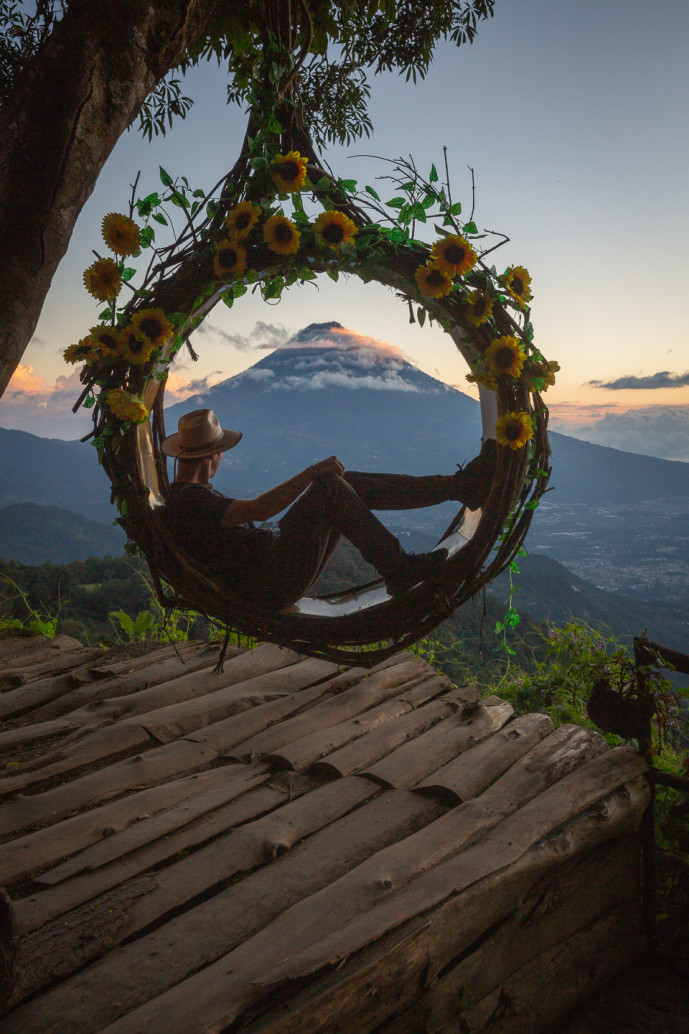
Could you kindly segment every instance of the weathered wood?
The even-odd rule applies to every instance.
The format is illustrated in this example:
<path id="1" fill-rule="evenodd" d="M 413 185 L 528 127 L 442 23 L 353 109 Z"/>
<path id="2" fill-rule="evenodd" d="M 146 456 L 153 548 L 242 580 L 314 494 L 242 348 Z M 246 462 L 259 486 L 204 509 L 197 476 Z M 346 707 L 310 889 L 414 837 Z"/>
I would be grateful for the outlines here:
<path id="1" fill-rule="evenodd" d="M 169 645 L 159 645 L 143 654 L 121 660 L 94 664 L 90 666 L 91 670 L 96 677 L 103 679 L 134 672 L 139 669 L 153 665 L 157 665 L 166 660 L 184 657 L 188 654 L 196 652 L 219 654 L 219 644 L 214 645 L 202 640 L 188 640 Z M 236 647 L 228 647 L 228 656 L 232 657 L 244 651 Z"/>
<path id="2" fill-rule="evenodd" d="M 421 735 L 438 723 L 456 714 L 462 705 L 457 703 L 455 691 L 436 699 L 412 712 L 367 732 L 364 736 L 324 757 L 310 767 L 314 774 L 323 774 L 331 777 L 342 776 L 363 770 L 392 752 L 395 748 Z"/>
<path id="3" fill-rule="evenodd" d="M 553 730 L 553 721 L 545 714 L 529 714 L 516 719 L 485 740 L 472 747 L 442 767 L 434 771 L 417 785 L 415 789 L 428 792 L 448 791 L 456 795 L 458 801 L 465 801 L 478 796 L 510 768 L 515 763 Z"/>
<path id="4" fill-rule="evenodd" d="M 433 770 L 487 737 L 503 726 L 513 713 L 511 705 L 495 698 L 496 702 L 488 701 L 466 705 L 462 712 L 445 720 L 410 742 L 402 745 L 374 765 L 362 770 L 362 774 L 384 784 L 407 788 L 413 787 Z"/>
<path id="5" fill-rule="evenodd" d="M 67 735 L 72 732 L 79 729 L 79 725 L 68 719 L 59 718 L 37 724 L 17 727 L 0 732 L 0 753 L 7 753 L 13 750 L 38 743 L 41 741 Z"/>
<path id="6" fill-rule="evenodd" d="M 434 677 L 424 681 L 408 691 L 400 694 L 350 719 L 306 735 L 265 756 L 279 767 L 305 771 L 316 761 L 359 738 L 407 714 L 414 709 L 417 699 L 421 702 L 449 688 L 449 680 L 443 677 Z M 451 712 L 452 708 L 448 706 L 446 711 Z"/>
<path id="7" fill-rule="evenodd" d="M 80 678 L 75 679 L 76 685 L 56 695 L 47 696 L 46 691 L 42 691 L 42 698 L 32 705 L 29 716 L 33 721 L 42 721 L 64 716 L 83 723 L 90 723 L 96 720 L 89 708 L 116 695 L 120 697 L 139 692 L 147 688 L 171 681 L 181 675 L 211 668 L 215 663 L 215 651 L 195 650 L 183 653 L 181 659 L 174 655 L 156 665 L 152 664 L 137 668 L 132 672 L 86 683 Z M 34 684 L 26 689 L 34 695 Z"/>
<path id="8" fill-rule="evenodd" d="M 145 729 L 160 742 L 166 742 L 229 717 L 237 712 L 237 702 L 244 699 L 256 706 L 274 699 L 279 695 L 291 695 L 314 683 L 318 683 L 337 672 L 337 666 L 330 662 L 312 658 L 307 658 L 284 668 L 261 674 L 247 680 L 217 689 L 201 697 L 176 703 L 137 716 L 136 723 Z"/>
<path id="9" fill-rule="evenodd" d="M 157 813 L 176 807 L 179 803 L 224 785 L 228 778 L 228 765 L 208 771 L 197 773 L 141 791 L 62 821 L 0 845 L 0 883 L 5 885 L 29 873 L 34 872 L 114 835 L 132 825 L 136 826 Z"/>
<path id="10" fill-rule="evenodd" d="M 215 751 L 203 744 L 181 739 L 116 763 L 103 770 L 90 773 L 71 782 L 32 796 L 17 795 L 6 801 L 0 809 L 0 836 L 44 822 L 55 822 L 60 818 L 129 790 L 140 789 L 160 781 L 193 772 L 211 764 L 217 757 Z"/>
<path id="11" fill-rule="evenodd" d="M 41 763 L 43 759 L 35 758 L 22 767 L 22 771 L 15 775 L 0 778 L 0 796 L 5 797 L 22 789 L 47 783 L 63 775 L 72 773 L 95 762 L 116 757 L 128 751 L 144 748 L 153 742 L 148 733 L 139 727 L 128 723 L 120 723 L 99 730 L 67 748 L 51 752 L 45 764 Z"/>
<path id="12" fill-rule="evenodd" d="M 193 821 L 206 813 L 232 801 L 267 778 L 269 773 L 269 766 L 263 763 L 229 766 L 223 769 L 225 778 L 221 784 L 212 786 L 203 793 L 188 798 L 176 805 L 139 822 L 82 851 L 74 857 L 36 878 L 38 884 L 51 886 L 86 871 L 98 868 Z"/>
<path id="13" fill-rule="evenodd" d="M 84 664 L 100 655 L 102 651 L 99 647 L 93 648 L 86 648 L 75 639 L 76 646 L 69 649 L 58 649 L 43 660 L 27 665 L 16 663 L 14 667 L 4 669 L 0 674 L 0 691 L 11 689 L 46 676 L 60 674 L 67 670 Z"/>
<path id="14" fill-rule="evenodd" d="M 107 1027 L 107 1034 L 164 1034 L 175 1022 L 180 1029 L 192 1029 L 199 1034 L 221 1031 L 269 992 L 310 977 L 327 966 L 334 966 L 396 927 L 502 869 L 517 865 L 529 854 L 529 864 L 540 876 L 544 859 L 529 851 L 545 836 L 544 850 L 549 853 L 550 865 L 557 864 L 558 854 L 554 858 L 552 829 L 568 823 L 569 848 L 585 834 L 586 849 L 609 838 L 622 813 L 627 824 L 630 816 L 630 796 L 612 791 L 631 777 L 641 785 L 639 756 L 632 749 L 622 748 L 596 759 L 560 782 L 471 848 L 419 877 L 406 892 L 392 894 L 384 904 L 371 905 L 377 892 L 380 901 L 389 892 L 387 867 L 374 865 L 397 846 L 387 849 L 339 880 L 296 905 L 228 955 Z M 595 813 L 575 821 L 576 836 L 572 836 L 572 820 L 596 803 Z M 634 805 L 637 822 L 639 817 L 638 799 Z M 602 801 L 601 790 L 609 795 Z"/>
<path id="15" fill-rule="evenodd" d="M 282 789 L 274 782 L 248 791 L 232 802 L 213 811 L 198 821 L 147 844 L 104 867 L 86 873 L 26 898 L 14 901 L 18 927 L 22 934 L 41 928 L 54 919 L 143 873 L 158 865 L 176 860 L 187 850 L 196 848 L 220 835 L 227 834 L 235 825 L 240 825 L 272 810 L 312 789 L 306 779 Z"/>
<path id="16" fill-rule="evenodd" d="M 303 736 L 346 720 L 398 694 L 401 687 L 413 680 L 419 681 L 433 672 L 422 659 L 412 659 L 382 670 L 363 679 L 353 687 L 311 708 L 304 714 L 285 720 L 237 745 L 227 755 L 243 761 L 255 755 L 264 756 Z"/>
<path id="17" fill-rule="evenodd" d="M 84 650 L 83 644 L 75 638 L 61 633 L 52 639 L 41 635 L 24 637 L 20 636 L 14 636 L 7 640 L 3 639 L 0 655 L 0 660 L 3 665 L 3 671 L 19 669 L 29 669 L 63 653 Z"/>
<path id="18" fill-rule="evenodd" d="M 25 629 L 2 629 L 0 633 L 0 663 L 10 666 L 11 658 L 19 656 L 28 657 L 45 648 L 48 641 L 46 637 Z"/>
<path id="19" fill-rule="evenodd" d="M 189 911 L 73 976 L 16 1013 L 27 1030 L 73 1033 L 90 1031 L 160 991 L 256 932 L 293 902 L 301 900 L 386 844 L 431 820 L 442 810 L 439 804 L 406 792 L 390 792 L 327 826 L 269 865 Z M 333 801 L 341 800 L 346 787 L 351 802 L 354 788 L 357 795 L 371 794 L 372 784 L 354 777 L 325 788 Z M 54 967 L 76 962 L 65 942 L 64 917 L 55 929 L 61 948 L 51 953 Z M 134 897 L 128 904 L 129 909 L 147 908 L 150 894 Z M 106 937 L 111 914 L 102 900 L 104 922 L 98 936 Z M 169 893 L 179 895 L 179 880 L 169 881 Z M 127 910 L 120 905 L 115 913 L 123 919 Z M 75 950 L 83 950 L 78 937 L 74 937 Z M 48 953 L 41 949 L 38 957 L 43 961 Z M 313 793 L 302 799 L 305 807 Z M 27 965 L 19 967 L 26 975 Z"/>

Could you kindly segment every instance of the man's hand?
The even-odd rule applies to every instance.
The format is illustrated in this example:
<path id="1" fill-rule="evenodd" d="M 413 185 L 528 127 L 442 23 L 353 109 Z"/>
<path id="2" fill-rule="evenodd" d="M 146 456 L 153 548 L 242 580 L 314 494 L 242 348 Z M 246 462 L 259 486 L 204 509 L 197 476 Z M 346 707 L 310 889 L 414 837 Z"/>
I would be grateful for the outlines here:
<path id="1" fill-rule="evenodd" d="M 324 475 L 333 473 L 340 476 L 344 474 L 345 468 L 343 463 L 335 456 L 331 456 L 308 467 L 307 470 L 312 480 Z"/>

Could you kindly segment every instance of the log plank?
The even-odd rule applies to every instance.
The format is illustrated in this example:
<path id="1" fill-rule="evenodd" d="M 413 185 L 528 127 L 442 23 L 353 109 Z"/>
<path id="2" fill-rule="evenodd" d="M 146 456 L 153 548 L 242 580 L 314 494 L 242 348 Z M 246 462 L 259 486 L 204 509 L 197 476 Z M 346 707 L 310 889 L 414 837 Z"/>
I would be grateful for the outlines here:
<path id="1" fill-rule="evenodd" d="M 73 640 L 76 645 L 68 649 L 59 648 L 42 660 L 29 664 L 22 664 L 20 657 L 15 660 L 13 666 L 4 668 L 0 674 L 0 692 L 21 686 L 31 681 L 47 676 L 61 674 L 68 670 L 85 664 L 102 654 L 102 649 L 98 647 L 87 648 L 77 641 Z"/>
<path id="2" fill-rule="evenodd" d="M 118 762 L 104 769 L 86 774 L 68 783 L 31 796 L 18 794 L 5 802 L 0 809 L 0 836 L 45 822 L 56 822 L 61 818 L 124 792 L 144 788 L 155 783 L 203 769 L 216 761 L 216 752 L 203 744 L 183 739 L 147 751 Z"/>
<path id="3" fill-rule="evenodd" d="M 245 761 L 255 755 L 266 755 L 303 736 L 346 720 L 400 693 L 401 687 L 413 681 L 415 685 L 433 672 L 425 661 L 416 658 L 390 667 L 366 677 L 353 687 L 311 708 L 305 713 L 281 722 L 235 746 L 228 752 L 228 756 Z"/>
<path id="4" fill-rule="evenodd" d="M 291 768 L 297 771 L 306 771 L 313 763 L 358 739 L 409 714 L 417 706 L 417 701 L 422 705 L 429 697 L 433 698 L 449 688 L 449 680 L 441 676 L 425 680 L 406 691 L 345 721 L 307 735 L 266 756 L 267 760 L 282 768 Z M 445 704 L 444 710 L 448 715 L 462 706 L 453 694 L 445 693 L 442 699 Z"/>
<path id="5" fill-rule="evenodd" d="M 322 828 L 285 855 L 194 908 L 88 967 L 19 1010 L 23 1029 L 50 1032 L 90 1032 L 142 1000 L 146 1000 L 255 933 L 281 912 L 347 871 L 374 852 L 436 817 L 443 808 L 436 802 L 402 791 L 387 791 L 382 795 L 367 781 L 354 777 L 323 788 L 332 802 L 365 798 L 373 792 L 378 798 Z M 78 927 L 79 916 L 70 916 L 39 932 L 40 938 L 59 937 L 60 950 L 46 951 L 46 945 L 22 954 L 23 981 L 48 980 L 52 974 L 30 970 L 33 956 L 41 966 L 76 967 L 86 948 Z M 150 879 L 146 878 L 146 894 L 139 894 L 141 881 L 132 881 L 128 902 L 122 900 L 122 888 L 118 888 L 117 915 L 125 917 L 146 907 L 152 893 Z M 94 905 L 104 917 L 98 939 L 106 937 L 113 902 L 105 898 Z M 170 880 L 168 893 L 179 896 L 185 886 L 178 879 Z M 265 861 L 266 840 L 255 843 Z M 302 799 L 304 806 L 317 794 L 313 793 Z M 120 940 L 126 928 L 118 926 L 117 935 Z M 68 932 L 74 923 L 73 946 Z M 33 988 L 23 985 L 20 993 L 25 994 Z M 278 827 L 281 838 L 286 828 Z"/>
<path id="6" fill-rule="evenodd" d="M 195 652 L 207 653 L 212 651 L 216 656 L 219 652 L 219 647 L 203 640 L 188 640 L 170 645 L 160 645 L 146 653 L 118 661 L 93 664 L 89 666 L 95 677 L 102 679 L 111 678 L 118 675 L 129 674 L 139 669 L 171 659 L 182 657 Z M 228 656 L 235 656 L 243 651 L 236 647 L 228 647 Z"/>
<path id="7" fill-rule="evenodd" d="M 372 766 L 362 770 L 362 774 L 383 784 L 406 788 L 412 788 L 433 770 L 492 734 L 504 725 L 514 712 L 510 704 L 500 701 L 489 706 L 484 701 L 477 704 L 468 704 L 461 713 L 447 719 L 408 743 L 402 745 Z"/>
<path id="8" fill-rule="evenodd" d="M 201 1034 L 221 1031 L 269 993 L 273 993 L 339 963 L 393 929 L 500 870 L 528 862 L 539 876 L 546 857 L 530 850 L 545 836 L 544 850 L 552 867 L 563 858 L 563 851 L 579 851 L 583 832 L 586 850 L 618 833 L 620 828 L 641 820 L 640 796 L 614 790 L 630 778 L 642 785 L 641 760 L 636 752 L 621 748 L 591 762 L 519 811 L 529 812 L 504 822 L 492 836 L 416 880 L 407 894 L 393 894 L 385 904 L 370 909 L 343 927 L 343 911 L 352 913 L 359 902 L 351 902 L 352 878 L 357 870 L 289 909 L 266 928 L 226 956 L 109 1025 L 102 1034 L 166 1034 L 173 1023 Z M 569 842 L 553 850 L 552 830 L 575 820 L 576 836 L 570 828 L 563 831 Z M 336 904 L 332 893 L 349 882 L 348 899 Z M 595 803 L 593 813 L 581 815 Z"/>
<path id="9" fill-rule="evenodd" d="M 173 781 L 149 788 L 62 821 L 0 845 L 0 884 L 4 885 L 56 862 L 94 844 L 98 844 L 132 825 L 136 826 L 150 817 L 198 795 L 202 795 L 224 784 L 228 778 L 228 769 L 224 767 L 186 776 Z"/>
<path id="10" fill-rule="evenodd" d="M 478 796 L 493 783 L 534 746 L 553 731 L 553 721 L 546 714 L 530 714 L 519 717 L 486 739 L 467 750 L 442 767 L 433 772 L 416 785 L 415 789 L 422 792 L 448 791 L 456 795 L 458 801 L 466 801 Z"/>

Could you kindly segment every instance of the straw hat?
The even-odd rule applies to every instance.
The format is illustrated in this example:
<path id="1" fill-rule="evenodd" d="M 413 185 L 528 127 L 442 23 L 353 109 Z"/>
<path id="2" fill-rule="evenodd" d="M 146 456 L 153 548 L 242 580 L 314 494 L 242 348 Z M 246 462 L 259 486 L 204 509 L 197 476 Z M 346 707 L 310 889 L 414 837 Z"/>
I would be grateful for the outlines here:
<path id="1" fill-rule="evenodd" d="M 164 454 L 176 458 L 188 459 L 205 457 L 228 450 L 236 445 L 242 437 L 242 433 L 235 430 L 227 430 L 222 428 L 215 413 L 210 409 L 199 409 L 182 416 L 178 422 L 178 432 L 167 437 L 162 443 L 161 447 Z"/>

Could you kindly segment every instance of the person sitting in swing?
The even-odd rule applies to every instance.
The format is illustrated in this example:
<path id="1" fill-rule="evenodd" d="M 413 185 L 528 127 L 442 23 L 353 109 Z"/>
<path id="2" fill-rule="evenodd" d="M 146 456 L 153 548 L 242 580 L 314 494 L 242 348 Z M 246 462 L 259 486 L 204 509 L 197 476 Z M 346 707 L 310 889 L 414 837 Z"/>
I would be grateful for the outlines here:
<path id="1" fill-rule="evenodd" d="M 213 410 L 199 409 L 180 417 L 177 431 L 162 442 L 162 452 L 176 460 L 176 471 L 165 509 L 166 523 L 176 544 L 194 559 L 212 569 L 222 581 L 246 599 L 272 609 L 281 609 L 300 599 L 315 582 L 342 535 L 348 539 L 384 579 L 389 596 L 400 596 L 422 580 L 438 577 L 448 552 L 441 548 L 421 554 L 406 553 L 395 536 L 377 518 L 371 510 L 399 510 L 425 507 L 455 500 L 475 510 L 485 502 L 495 474 L 496 443 L 486 440 L 478 457 L 453 474 L 420 476 L 349 472 L 335 455 L 310 465 L 285 482 L 252 499 L 229 498 L 213 488 L 210 482 L 220 465 L 223 453 L 237 445 L 243 433 L 222 428 Z M 254 522 L 268 522 L 286 509 L 275 530 L 256 527 Z"/>

